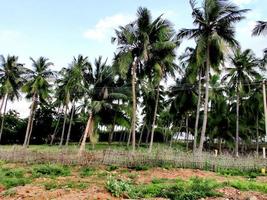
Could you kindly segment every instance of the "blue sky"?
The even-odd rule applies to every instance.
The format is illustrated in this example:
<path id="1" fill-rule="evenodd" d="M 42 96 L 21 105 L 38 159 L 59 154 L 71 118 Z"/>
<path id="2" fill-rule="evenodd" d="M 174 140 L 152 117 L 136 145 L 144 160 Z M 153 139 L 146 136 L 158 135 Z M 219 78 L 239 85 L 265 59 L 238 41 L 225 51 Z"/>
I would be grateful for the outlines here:
<path id="1" fill-rule="evenodd" d="M 110 39 L 114 33 L 114 29 L 131 21 L 135 18 L 136 9 L 140 6 L 146 7 L 151 10 L 153 16 L 156 17 L 162 14 L 174 24 L 176 30 L 185 27 L 192 27 L 191 11 L 188 0 L 89 0 L 0 0 L 1 5 L 0 20 L 0 55 L 14 54 L 19 56 L 20 61 L 30 67 L 29 56 L 36 58 L 40 56 L 48 57 L 55 65 L 54 69 L 58 70 L 62 67 L 67 66 L 71 61 L 73 56 L 80 54 L 87 55 L 92 62 L 96 56 L 101 55 L 108 58 L 111 63 L 113 53 L 116 49 L 116 46 L 111 44 Z M 262 51 L 267 45 L 266 38 L 262 37 L 255 38 L 251 38 L 251 32 L 256 20 L 267 20 L 267 5 L 266 0 L 232 0 L 242 8 L 248 8 L 253 9 L 247 15 L 247 19 L 238 25 L 236 35 L 243 48 L 252 48 L 261 57 Z M 178 51 L 178 53 L 182 51 L 184 47 L 191 43 L 185 43 Z M 22 108 L 17 108 L 21 113 Z M 14 107 L 13 103 L 10 107 Z"/>

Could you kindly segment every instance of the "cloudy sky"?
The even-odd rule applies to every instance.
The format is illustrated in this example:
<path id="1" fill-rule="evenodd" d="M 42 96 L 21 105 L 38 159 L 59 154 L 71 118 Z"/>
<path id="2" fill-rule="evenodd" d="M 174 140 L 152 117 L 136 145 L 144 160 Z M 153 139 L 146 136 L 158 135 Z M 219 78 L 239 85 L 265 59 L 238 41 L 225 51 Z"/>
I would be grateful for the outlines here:
<path id="1" fill-rule="evenodd" d="M 110 39 L 114 34 L 114 29 L 121 25 L 126 24 L 134 19 L 137 8 L 141 6 L 146 7 L 151 10 L 153 17 L 156 17 L 161 14 L 172 22 L 176 30 L 185 27 L 192 27 L 191 11 L 188 0 L 111 0 L 15 0 L 1 0 L 0 25 L 0 54 L 6 55 L 9 54 L 19 56 L 20 62 L 30 66 L 29 57 L 37 58 L 40 56 L 48 57 L 54 64 L 54 69 L 59 70 L 60 68 L 68 65 L 74 56 L 81 54 L 88 56 L 92 62 L 96 56 L 101 55 L 108 58 L 111 63 L 113 53 L 116 49 L 116 46 L 111 44 Z M 251 32 L 256 20 L 267 20 L 267 5 L 266 0 L 232 0 L 242 8 L 248 8 L 252 9 L 247 15 L 247 19 L 237 25 L 236 37 L 240 42 L 243 48 L 251 48 L 258 56 L 262 56 L 262 49 L 267 46 L 267 39 L 262 37 L 255 38 L 251 38 Z M 28 114 L 29 103 L 22 99 L 19 103 L 9 103 L 7 108 L 15 108 L 20 112 L 22 117 L 26 117 Z M 182 51 L 184 47 L 181 47 L 178 52 Z"/>

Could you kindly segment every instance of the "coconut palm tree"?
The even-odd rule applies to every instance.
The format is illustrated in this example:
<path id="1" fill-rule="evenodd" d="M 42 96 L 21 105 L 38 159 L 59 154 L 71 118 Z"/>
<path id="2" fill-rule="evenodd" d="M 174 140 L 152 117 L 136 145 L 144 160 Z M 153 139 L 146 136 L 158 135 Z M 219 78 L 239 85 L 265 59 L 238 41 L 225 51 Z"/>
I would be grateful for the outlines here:
<path id="1" fill-rule="evenodd" d="M 240 98 L 240 94 L 245 90 L 243 89 L 249 88 L 249 85 L 260 76 L 259 72 L 257 71 L 259 68 L 259 59 L 255 58 L 255 56 L 252 50 L 248 49 L 242 52 L 243 51 L 239 48 L 234 51 L 234 55 L 230 56 L 230 61 L 232 66 L 226 68 L 226 74 L 223 78 L 222 80 L 224 81 L 228 81 L 229 86 L 235 90 L 236 92 L 236 125 L 235 146 L 235 156 L 239 157 L 238 156 L 239 134 L 239 112 Z"/>
<path id="2" fill-rule="evenodd" d="M 112 68 L 106 64 L 106 60 L 103 64 L 101 57 L 95 60 L 95 69 L 93 72 L 93 76 L 89 78 L 88 83 L 93 78 L 93 83 L 87 91 L 86 96 L 92 102 L 88 103 L 87 101 L 84 107 L 86 107 L 89 114 L 85 130 L 82 139 L 78 155 L 81 156 L 85 149 L 86 140 L 88 136 L 93 146 L 97 139 L 97 135 L 96 130 L 99 124 L 100 124 L 100 120 L 107 120 L 108 124 L 113 123 L 115 115 L 119 116 L 121 112 L 117 108 L 117 104 L 113 103 L 120 99 L 128 99 L 127 95 L 122 94 L 117 92 L 114 86 L 114 78 Z M 106 116 L 108 112 L 112 117 Z"/>
<path id="3" fill-rule="evenodd" d="M 73 61 L 70 66 L 68 75 L 67 76 L 67 81 L 68 83 L 63 87 L 68 87 L 68 88 L 70 92 L 70 100 L 72 104 L 70 118 L 68 131 L 65 145 L 67 146 L 69 142 L 73 120 L 73 116 L 75 111 L 75 104 L 78 100 L 82 98 L 86 90 L 87 85 L 86 76 L 91 76 L 92 71 L 92 67 L 90 62 L 88 61 L 88 57 L 83 57 L 82 55 L 78 55 L 77 59 L 74 57 Z"/>
<path id="4" fill-rule="evenodd" d="M 174 78 L 176 74 L 174 73 L 178 70 L 178 66 L 174 63 L 175 57 L 175 49 L 178 47 L 179 43 L 174 37 L 174 32 L 171 25 L 168 21 L 164 20 L 161 17 L 157 18 L 158 22 L 154 25 L 152 22 L 151 26 L 155 30 L 150 32 L 150 45 L 148 51 L 148 56 L 147 60 L 145 64 L 145 69 L 148 73 L 147 76 L 150 77 L 152 73 L 151 80 L 156 87 L 156 91 L 155 106 L 153 116 L 152 127 L 149 148 L 149 152 L 153 151 L 152 150 L 156 120 L 157 116 L 159 99 L 160 87 L 160 82 L 164 77 L 166 81 L 168 75 Z"/>
<path id="5" fill-rule="evenodd" d="M 32 101 L 28 123 L 24 141 L 23 146 L 23 147 L 27 147 L 29 145 L 32 129 L 34 119 L 35 111 L 39 104 L 40 103 L 46 103 L 46 100 L 51 96 L 49 96 L 51 91 L 50 90 L 51 85 L 49 82 L 55 75 L 55 73 L 48 68 L 54 64 L 51 61 L 50 63 L 48 58 L 41 57 L 36 60 L 32 58 L 30 58 L 33 64 L 32 65 L 33 69 L 27 69 L 27 72 L 25 76 L 26 80 L 26 82 L 22 87 L 22 91 L 26 94 L 26 98 L 31 99 L 32 99 Z"/>
<path id="6" fill-rule="evenodd" d="M 2 99 L 0 113 L 2 109 L 2 106 L 4 106 L 4 110 L 2 115 L 2 119 L 0 131 L 0 142 L 2 137 L 4 122 L 7 104 L 8 99 L 9 100 L 13 101 L 15 99 L 19 99 L 19 90 L 23 83 L 24 79 L 23 80 L 22 75 L 24 72 L 24 68 L 22 64 L 18 63 L 18 57 L 16 56 L 12 56 L 8 55 L 6 59 L 2 54 L 0 57 L 0 63 L 1 61 L 0 68 L 0 73 L 1 93 Z"/>
<path id="7" fill-rule="evenodd" d="M 202 6 L 198 8 L 195 0 L 190 0 L 190 4 L 192 8 L 193 23 L 195 26 L 195 28 L 189 29 L 184 29 L 180 30 L 178 34 L 178 38 L 184 38 L 195 39 L 197 46 L 196 50 L 197 58 L 197 62 L 200 64 L 205 63 L 205 89 L 204 110 L 204 114 L 202 127 L 200 141 L 198 149 L 199 152 L 202 152 L 205 138 L 208 115 L 209 89 L 209 80 L 210 68 L 217 68 L 220 64 L 223 59 L 224 51 L 223 44 L 233 46 L 237 46 L 238 44 L 234 37 L 235 30 L 234 29 L 234 24 L 240 20 L 244 19 L 244 14 L 249 10 L 245 9 L 241 10 L 236 6 L 232 4 L 227 0 L 203 0 Z"/>

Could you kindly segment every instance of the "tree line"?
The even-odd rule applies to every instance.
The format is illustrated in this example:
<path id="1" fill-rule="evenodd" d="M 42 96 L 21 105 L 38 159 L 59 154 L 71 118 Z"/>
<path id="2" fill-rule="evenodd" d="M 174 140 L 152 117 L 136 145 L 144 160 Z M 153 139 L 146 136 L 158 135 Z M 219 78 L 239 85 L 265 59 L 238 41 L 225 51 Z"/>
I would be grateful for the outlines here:
<path id="1" fill-rule="evenodd" d="M 106 140 L 110 143 L 114 140 L 123 141 L 132 146 L 133 151 L 145 141 L 148 147 L 148 151 L 152 152 L 154 140 L 167 143 L 172 145 L 176 135 L 183 132 L 187 134 L 185 138 L 188 150 L 189 146 L 188 136 L 193 135 L 192 151 L 199 154 L 211 144 L 218 144 L 220 151 L 223 143 L 238 156 L 241 144 L 244 149 L 256 141 L 256 152 L 259 152 L 259 143 L 264 138 L 266 102 L 262 88 L 265 84 L 263 75 L 267 57 L 267 49 L 262 58 L 257 58 L 251 49 L 243 50 L 234 36 L 239 33 L 235 29 L 235 25 L 244 18 L 249 9 L 241 9 L 227 0 L 204 0 L 200 6 L 193 0 L 189 0 L 192 10 L 193 28 L 186 28 L 176 31 L 172 23 L 161 15 L 153 19 L 149 10 L 141 7 L 137 10 L 136 19 L 125 26 L 121 26 L 117 28 L 111 42 L 118 47 L 111 64 L 107 64 L 107 59 L 96 58 L 92 65 L 88 57 L 81 55 L 75 56 L 68 67 L 64 67 L 58 72 L 52 70 L 53 64 L 48 58 L 42 57 L 36 59 L 30 58 L 32 65 L 31 69 L 20 63 L 17 56 L 1 56 L 0 76 L 1 116 L 0 141 L 5 142 L 1 136 L 5 135 L 6 143 L 19 143 L 23 141 L 23 146 L 28 147 L 31 140 L 52 144 L 56 142 L 59 146 L 68 145 L 70 141 L 80 142 L 80 155 L 84 151 L 87 137 L 94 146 L 99 139 Z M 20 119 L 15 111 L 10 111 L 6 114 L 7 102 L 21 99 L 21 94 L 25 94 L 25 98 L 31 100 L 30 113 L 28 119 Z M 267 32 L 267 22 L 259 21 L 253 31 L 251 36 L 258 36 Z M 182 55 L 177 55 L 177 50 L 185 39 L 194 40 L 195 46 L 186 48 Z M 166 86 L 166 82 L 172 78 L 176 81 L 170 86 Z"/>

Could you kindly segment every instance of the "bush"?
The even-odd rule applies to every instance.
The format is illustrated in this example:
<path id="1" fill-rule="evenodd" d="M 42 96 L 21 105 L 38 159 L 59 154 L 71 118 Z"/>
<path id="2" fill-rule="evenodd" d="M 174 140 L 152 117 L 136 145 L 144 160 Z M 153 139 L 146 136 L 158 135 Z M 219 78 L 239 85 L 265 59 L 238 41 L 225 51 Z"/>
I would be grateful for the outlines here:
<path id="1" fill-rule="evenodd" d="M 48 165 L 39 165 L 34 167 L 32 171 L 32 175 L 35 177 L 39 177 L 43 176 L 50 177 L 67 176 L 71 175 L 70 174 L 70 170 L 69 167 L 65 166 L 58 165 L 52 164 Z"/>

